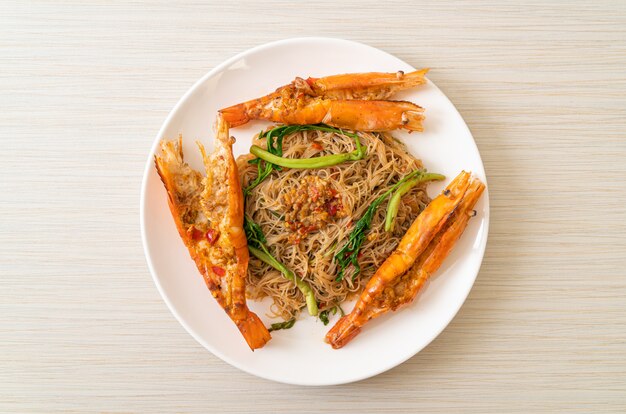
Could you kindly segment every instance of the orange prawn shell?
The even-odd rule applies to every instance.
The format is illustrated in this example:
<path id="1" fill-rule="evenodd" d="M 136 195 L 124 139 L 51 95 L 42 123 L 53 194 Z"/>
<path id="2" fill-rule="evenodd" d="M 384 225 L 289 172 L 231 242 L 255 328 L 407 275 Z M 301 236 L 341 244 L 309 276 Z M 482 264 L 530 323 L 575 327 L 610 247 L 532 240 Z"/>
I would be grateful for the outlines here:
<path id="1" fill-rule="evenodd" d="M 298 88 L 313 95 L 334 99 L 387 99 L 395 92 L 405 89 L 411 88 L 426 83 L 425 75 L 430 70 L 426 68 L 408 73 L 401 71 L 395 73 L 377 72 L 342 74 L 334 75 L 318 78 L 310 77 L 305 80 L 298 78 L 292 83 Z"/>
<path id="2" fill-rule="evenodd" d="M 405 129 L 411 131 L 423 131 L 423 108 L 410 102 L 385 100 L 395 92 L 426 83 L 424 75 L 427 69 L 406 74 L 399 73 L 370 73 L 335 75 L 323 78 L 296 79 L 292 83 L 279 88 L 274 92 L 262 97 L 220 109 L 220 113 L 231 127 L 237 127 L 255 119 L 262 119 L 290 125 L 300 125 L 324 123 L 338 128 L 361 131 L 386 131 L 396 129 Z"/>
<path id="3" fill-rule="evenodd" d="M 168 206 L 178 232 L 186 247 L 193 245 L 193 239 L 187 231 L 181 218 L 182 214 L 174 200 L 174 196 L 169 189 L 174 187 L 173 178 L 162 164 L 160 158 L 155 154 L 155 165 L 159 176 L 165 187 L 167 196 Z M 188 248 L 191 257 L 196 264 L 199 270 L 202 265 L 201 259 L 198 255 L 195 249 Z M 177 146 L 179 156 L 184 159 L 182 148 L 182 135 L 179 135 Z M 212 293 L 216 286 L 209 286 L 209 277 L 205 276 L 205 272 L 202 272 L 204 277 L 203 278 Z M 218 295 L 213 295 L 222 307 L 224 306 L 223 299 Z M 162 141 L 161 146 L 172 144 L 170 142 Z"/>
<path id="4" fill-rule="evenodd" d="M 158 174 L 165 186 L 168 197 L 168 205 L 178 231 L 181 237 L 212 295 L 237 326 L 252 350 L 262 347 L 271 337 L 261 320 L 247 308 L 245 296 L 245 280 L 249 258 L 247 243 L 243 229 L 243 199 L 236 166 L 232 152 L 232 141 L 228 136 L 227 124 L 221 122 L 218 136 L 216 151 L 221 151 L 220 156 L 225 157 L 229 189 L 228 196 L 227 234 L 223 234 L 218 243 L 224 242 L 232 247 L 236 263 L 233 270 L 226 272 L 226 277 L 215 276 L 209 269 L 214 266 L 210 258 L 201 256 L 199 245 L 187 231 L 188 223 L 183 222 L 185 211 L 181 210 L 185 206 L 194 211 L 199 208 L 208 186 L 206 183 L 213 179 L 210 164 L 202 146 L 200 146 L 207 169 L 207 177 L 201 181 L 201 174 L 184 164 L 181 137 L 176 141 L 162 141 L 161 146 L 161 155 L 155 155 L 155 162 Z M 165 157 L 176 157 L 174 168 L 182 166 L 176 173 L 189 174 L 180 178 L 193 179 L 191 189 L 179 194 L 174 193 L 178 190 L 175 182 L 176 174 L 168 169 L 167 163 L 173 161 Z M 187 205 L 182 201 L 178 202 L 175 197 L 183 195 L 190 196 L 190 190 L 194 201 L 187 200 Z"/>
<path id="5" fill-rule="evenodd" d="M 443 194 L 434 199 L 413 223 L 396 249 L 371 278 L 351 312 L 340 319 L 326 335 L 326 340 L 334 348 L 341 348 L 350 341 L 361 331 L 361 327 L 371 319 L 389 311 L 393 311 L 412 302 L 431 274 L 437 270 L 465 229 L 470 217 L 469 213 L 483 192 L 485 186 L 479 180 L 473 179 L 469 173 L 463 172 L 447 187 Z M 394 288 L 394 284 L 401 283 L 403 278 L 407 279 L 405 285 L 400 285 L 402 289 L 400 298 L 396 298 L 395 294 L 391 296 L 392 300 L 386 297 L 386 287 Z M 437 220 L 428 220 L 433 212 L 440 213 L 432 216 Z M 452 205 L 446 205 L 449 200 L 453 201 Z"/>

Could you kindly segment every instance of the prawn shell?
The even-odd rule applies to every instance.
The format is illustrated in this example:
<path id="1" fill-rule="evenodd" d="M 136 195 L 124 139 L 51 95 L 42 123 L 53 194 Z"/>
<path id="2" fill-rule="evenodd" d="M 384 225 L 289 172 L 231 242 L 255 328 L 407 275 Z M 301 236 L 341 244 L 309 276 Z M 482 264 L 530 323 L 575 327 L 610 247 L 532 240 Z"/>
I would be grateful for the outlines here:
<path id="1" fill-rule="evenodd" d="M 176 141 L 161 141 L 160 152 L 154 157 L 157 171 L 166 189 L 168 197 L 168 204 L 178 232 L 181 237 L 212 295 L 236 325 L 252 350 L 262 347 L 272 336 L 257 315 L 248 309 L 245 296 L 245 280 L 249 256 L 246 239 L 243 230 L 243 198 L 236 165 L 232 152 L 232 140 L 228 136 L 228 123 L 218 118 L 218 132 L 216 142 L 216 150 L 212 156 L 207 156 L 203 147 L 199 145 L 204 161 L 207 174 L 202 185 L 196 182 L 201 175 L 184 163 L 181 137 Z M 217 163 L 224 163 L 220 167 L 225 168 L 228 191 L 225 200 L 220 200 L 228 206 L 227 215 L 224 219 L 227 229 L 220 236 L 219 243 L 226 243 L 234 249 L 235 266 L 226 271 L 212 262 L 208 255 L 199 253 L 213 247 L 201 249 L 200 243 L 191 236 L 183 219 L 185 212 L 184 197 L 177 193 L 177 182 L 183 182 L 188 185 L 194 185 L 191 189 L 192 196 L 200 198 L 197 208 L 205 211 L 194 211 L 195 215 L 209 217 L 211 212 L 206 210 L 206 198 L 217 197 L 210 190 L 215 170 L 219 170 Z M 187 172 L 188 176 L 177 176 L 181 171 Z M 209 269 L 222 269 L 219 275 Z M 189 175 L 195 181 L 189 184 Z"/>
<path id="2" fill-rule="evenodd" d="M 359 333 L 363 325 L 373 318 L 411 303 L 433 273 L 437 271 L 467 226 L 469 219 L 473 214 L 473 208 L 484 190 L 484 184 L 463 170 L 451 183 L 442 194 L 435 198 L 416 219 L 400 242 L 397 248 L 371 278 L 352 311 L 337 322 L 327 334 L 325 339 L 335 349 L 343 347 Z M 397 298 L 394 287 L 403 287 Z"/>

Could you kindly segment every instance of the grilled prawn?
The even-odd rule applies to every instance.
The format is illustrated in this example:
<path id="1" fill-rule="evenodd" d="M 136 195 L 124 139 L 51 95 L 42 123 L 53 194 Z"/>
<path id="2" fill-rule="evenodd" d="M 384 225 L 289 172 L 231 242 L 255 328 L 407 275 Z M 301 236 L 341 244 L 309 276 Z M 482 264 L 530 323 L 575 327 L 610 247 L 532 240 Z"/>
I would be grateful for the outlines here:
<path id="1" fill-rule="evenodd" d="M 341 348 L 359 333 L 363 325 L 373 318 L 411 303 L 429 278 L 441 265 L 466 227 L 470 218 L 473 214 L 473 208 L 484 190 L 484 184 L 466 172 L 462 172 L 451 183 L 443 193 L 434 199 L 418 217 L 408 230 L 397 248 L 381 266 L 369 281 L 351 313 L 341 318 L 326 336 L 326 340 L 334 348 Z"/>
<path id="2" fill-rule="evenodd" d="M 363 131 L 384 131 L 401 128 L 413 131 L 422 131 L 423 108 L 410 102 L 384 100 L 395 92 L 425 83 L 424 75 L 427 69 L 406 74 L 372 73 L 338 75 L 321 78 L 296 79 L 291 84 L 281 87 L 271 94 L 226 108 L 219 110 L 226 121 L 233 127 L 242 125 L 253 119 L 262 119 L 287 124 L 309 124 L 324 123 L 335 127 Z"/>
<path id="3" fill-rule="evenodd" d="M 334 75 L 320 78 L 314 78 L 310 77 L 306 79 L 297 78 L 291 83 L 296 89 L 309 95 L 332 99 L 386 100 L 391 97 L 394 93 L 426 83 L 425 75 L 429 69 L 423 69 L 405 74 L 402 70 L 395 73 L 382 73 L 376 72 Z"/>
<path id="4" fill-rule="evenodd" d="M 271 337 L 268 331 L 256 314 L 247 309 L 245 294 L 245 280 L 249 257 L 246 238 L 243 228 L 243 197 L 236 164 L 232 152 L 233 138 L 228 137 L 228 124 L 218 117 L 217 128 L 216 149 L 213 154 L 207 155 L 203 147 L 198 144 L 202 153 L 206 171 L 206 178 L 183 161 L 182 136 L 177 140 L 165 140 L 160 143 L 160 151 L 155 157 L 156 168 L 167 191 L 169 206 L 178 231 L 212 295 L 223 308 L 236 325 L 252 350 L 262 347 Z"/>

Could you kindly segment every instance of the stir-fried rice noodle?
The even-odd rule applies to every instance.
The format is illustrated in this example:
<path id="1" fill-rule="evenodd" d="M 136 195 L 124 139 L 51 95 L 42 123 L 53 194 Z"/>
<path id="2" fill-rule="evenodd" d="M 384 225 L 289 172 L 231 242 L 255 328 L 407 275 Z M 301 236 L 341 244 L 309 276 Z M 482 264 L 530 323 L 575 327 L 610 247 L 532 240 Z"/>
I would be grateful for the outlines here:
<path id="1" fill-rule="evenodd" d="M 422 168 L 421 162 L 409 154 L 403 145 L 387 133 L 359 133 L 361 143 L 367 147 L 367 157 L 359 161 L 349 161 L 336 166 L 319 169 L 283 169 L 274 172 L 246 196 L 246 214 L 260 225 L 267 239 L 267 244 L 272 255 L 306 281 L 314 291 L 321 310 L 330 308 L 362 291 L 369 278 L 395 248 L 410 225 L 430 200 L 425 193 L 425 184 L 415 187 L 403 196 L 396 218 L 394 230 L 390 233 L 384 230 L 387 201 L 381 204 L 374 215 L 371 228 L 362 246 L 359 261 L 361 272 L 353 280 L 354 268 L 348 267 L 342 282 L 335 281 L 339 270 L 333 256 L 345 244 L 354 225 L 374 200 L 410 172 Z M 304 297 L 298 289 L 278 271 L 251 256 L 248 271 L 248 295 L 254 299 L 269 296 L 273 299 L 272 314 L 287 319 L 294 317 L 306 306 Z M 312 131 L 301 131 L 285 137 L 283 145 L 283 156 L 287 158 L 306 158 L 354 151 L 355 139 L 330 132 Z M 253 156 L 241 156 L 238 162 L 244 188 L 257 177 L 257 165 L 246 162 Z M 255 143 L 264 148 L 266 144 L 264 139 Z"/>

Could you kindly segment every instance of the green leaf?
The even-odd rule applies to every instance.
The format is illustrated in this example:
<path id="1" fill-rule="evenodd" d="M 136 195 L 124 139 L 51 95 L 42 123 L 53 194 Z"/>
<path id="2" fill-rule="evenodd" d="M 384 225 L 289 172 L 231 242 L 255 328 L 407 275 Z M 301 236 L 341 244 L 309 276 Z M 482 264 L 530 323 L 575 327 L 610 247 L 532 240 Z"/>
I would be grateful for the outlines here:
<path id="1" fill-rule="evenodd" d="M 325 310 L 319 313 L 319 318 L 325 326 L 328 325 L 329 321 L 329 316 L 330 314 L 335 315 L 339 312 L 339 313 L 341 317 L 345 315 L 345 314 L 343 310 L 338 303 L 337 305 L 331 308 Z"/>
<path id="2" fill-rule="evenodd" d="M 289 329 L 295 325 L 296 320 L 297 319 L 293 318 L 289 320 L 279 323 L 273 323 L 268 330 L 270 332 L 276 331 L 278 330 Z"/>
<path id="3" fill-rule="evenodd" d="M 252 220 L 249 216 L 245 215 L 244 218 L 244 229 L 248 243 L 254 247 L 259 248 L 267 242 L 264 234 L 260 226 Z"/>
<path id="4" fill-rule="evenodd" d="M 326 310 L 319 313 L 319 318 L 323 323 L 325 326 L 328 325 L 329 322 L 328 313 L 330 311 Z"/>

